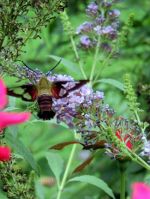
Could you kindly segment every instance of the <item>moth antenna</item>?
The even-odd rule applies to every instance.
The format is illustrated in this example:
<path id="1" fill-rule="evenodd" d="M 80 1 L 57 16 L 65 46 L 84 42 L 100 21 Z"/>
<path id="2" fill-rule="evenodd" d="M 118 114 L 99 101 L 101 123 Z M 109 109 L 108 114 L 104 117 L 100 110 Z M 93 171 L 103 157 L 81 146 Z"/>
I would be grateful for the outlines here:
<path id="1" fill-rule="evenodd" d="M 53 71 L 60 63 L 62 59 L 60 59 L 56 64 L 50 71 Z"/>
<path id="2" fill-rule="evenodd" d="M 50 75 L 50 74 L 60 63 L 62 59 L 61 58 L 51 70 L 50 68 L 50 71 L 46 73 L 46 76 Z"/>
<path id="3" fill-rule="evenodd" d="M 19 67 L 21 72 L 22 72 L 22 77 L 28 78 L 29 80 L 35 84 L 37 82 L 36 79 L 37 81 L 36 74 L 37 76 L 37 71 L 34 70 L 29 67 L 24 61 L 20 60 L 15 60 L 21 62 L 22 62 L 25 67 Z"/>
<path id="4" fill-rule="evenodd" d="M 34 72 L 36 72 L 28 66 L 24 61 L 21 61 L 28 69 Z"/>
<path id="5" fill-rule="evenodd" d="M 26 67 L 27 68 L 32 71 L 35 72 L 35 71 L 28 66 L 24 61 L 20 60 L 15 60 L 18 61 L 19 61 L 23 63 Z"/>

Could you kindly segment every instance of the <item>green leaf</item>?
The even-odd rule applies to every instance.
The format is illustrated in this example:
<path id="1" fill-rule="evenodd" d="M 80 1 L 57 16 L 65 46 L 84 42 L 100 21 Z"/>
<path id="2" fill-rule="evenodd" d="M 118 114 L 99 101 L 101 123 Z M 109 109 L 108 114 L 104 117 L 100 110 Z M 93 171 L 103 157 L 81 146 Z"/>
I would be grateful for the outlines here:
<path id="1" fill-rule="evenodd" d="M 150 173 L 147 173 L 145 177 L 144 178 L 144 182 L 150 185 Z"/>
<path id="2" fill-rule="evenodd" d="M 51 169 L 53 173 L 56 178 L 58 185 L 59 187 L 60 181 L 60 176 L 63 170 L 63 160 L 59 154 L 52 152 L 48 152 L 46 155 L 46 157 L 48 161 L 49 166 Z"/>
<path id="3" fill-rule="evenodd" d="M 39 174 L 39 169 L 37 165 L 36 161 L 35 161 L 33 156 L 29 150 L 24 144 L 11 129 L 12 128 L 7 128 L 6 137 L 6 141 L 8 142 L 9 146 L 15 150 L 17 154 L 21 155 L 29 164 L 36 173 Z M 13 129 L 14 131 L 14 126 Z"/>
<path id="4" fill-rule="evenodd" d="M 3 199 L 7 199 L 6 193 L 5 193 L 1 191 L 0 192 L 0 198 Z"/>
<path id="5" fill-rule="evenodd" d="M 104 181 L 94 176 L 86 175 L 82 175 L 84 176 L 80 176 L 70 179 L 68 182 L 78 181 L 88 183 L 93 185 L 101 189 L 111 197 L 114 199 L 115 199 L 114 195 L 112 191 Z"/>
<path id="6" fill-rule="evenodd" d="M 41 184 L 40 182 L 36 181 L 35 180 L 35 185 L 36 195 L 38 199 L 44 199 L 45 198 L 44 195 L 44 188 Z"/>
<path id="7" fill-rule="evenodd" d="M 15 108 L 16 104 L 16 98 L 14 97 L 9 96 L 9 106 L 13 108 Z"/>
<path id="8" fill-rule="evenodd" d="M 58 124 L 55 118 L 54 118 L 50 120 L 45 120 L 41 121 L 43 120 L 40 121 L 39 119 L 35 119 L 30 121 L 28 121 L 28 124 L 32 123 L 30 124 L 37 123 L 39 124 L 40 122 L 41 124 L 45 123 L 50 124 L 54 124 L 58 125 Z M 64 127 L 65 129 L 69 129 L 69 127 L 67 126 L 68 125 L 63 122 L 60 122 L 59 125 L 60 126 Z"/>
<path id="9" fill-rule="evenodd" d="M 62 64 L 68 68 L 71 72 L 76 73 L 77 76 L 79 73 L 78 66 L 74 63 L 64 58 L 53 55 L 49 55 L 49 57 L 57 61 L 59 61 L 61 58 L 61 64 Z"/>
<path id="10" fill-rule="evenodd" d="M 120 82 L 114 79 L 103 79 L 96 81 L 96 83 L 101 82 L 102 83 L 106 83 L 111 85 L 121 90 L 122 91 L 124 91 L 124 87 L 123 83 Z"/>
<path id="11" fill-rule="evenodd" d="M 8 112 L 12 111 L 16 111 L 17 110 L 18 112 L 19 108 L 11 107 L 6 107 L 8 108 L 4 109 L 7 113 L 8 110 Z"/>

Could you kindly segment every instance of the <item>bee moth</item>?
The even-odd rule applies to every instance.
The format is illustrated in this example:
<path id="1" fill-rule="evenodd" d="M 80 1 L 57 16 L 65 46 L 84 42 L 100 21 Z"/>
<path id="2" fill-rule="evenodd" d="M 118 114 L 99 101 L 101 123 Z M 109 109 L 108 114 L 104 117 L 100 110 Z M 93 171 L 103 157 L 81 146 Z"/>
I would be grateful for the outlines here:
<path id="1" fill-rule="evenodd" d="M 32 81 L 34 76 L 34 83 L 25 84 L 17 87 L 9 88 L 7 90 L 8 95 L 18 97 L 25 101 L 32 102 L 37 101 L 39 107 L 39 111 L 36 115 L 41 119 L 45 120 L 49 120 L 51 119 L 55 116 L 55 112 L 52 109 L 52 104 L 53 100 L 55 100 L 66 97 L 68 96 L 70 92 L 72 92 L 77 89 L 78 89 L 84 85 L 89 81 L 87 80 L 83 80 L 75 81 L 71 80 L 59 81 L 51 81 L 47 78 L 50 74 L 50 73 L 56 66 L 47 73 L 45 74 L 38 70 L 33 70 L 26 66 L 24 68 L 23 74 L 28 76 L 27 79 L 31 80 L 31 77 L 32 76 Z M 73 85 L 70 89 L 65 86 L 67 83 L 71 83 L 72 81 Z M 32 74 L 28 79 L 30 73 Z M 40 78 L 39 76 L 40 73 Z"/>

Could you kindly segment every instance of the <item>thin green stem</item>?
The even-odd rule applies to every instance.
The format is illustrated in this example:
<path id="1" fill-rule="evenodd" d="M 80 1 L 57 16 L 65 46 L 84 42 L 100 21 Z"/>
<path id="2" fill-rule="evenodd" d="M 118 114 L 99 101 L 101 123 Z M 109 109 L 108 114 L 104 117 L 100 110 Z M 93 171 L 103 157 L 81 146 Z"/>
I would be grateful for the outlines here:
<path id="1" fill-rule="evenodd" d="M 110 53 L 109 54 L 103 61 L 101 66 L 101 70 L 99 70 L 94 80 L 95 83 L 100 77 L 102 72 L 106 65 L 107 62 L 108 64 L 108 62 L 111 58 L 112 55 L 114 51 L 110 51 L 112 52 Z"/>
<path id="2" fill-rule="evenodd" d="M 135 116 L 139 125 L 141 125 L 141 122 L 138 114 L 137 111 L 134 111 Z"/>
<path id="3" fill-rule="evenodd" d="M 74 157 L 74 156 L 77 146 L 78 145 L 74 144 L 71 151 L 70 156 L 68 160 L 68 161 L 64 174 L 61 182 L 59 188 L 58 192 L 57 197 L 56 199 L 60 199 L 63 191 L 63 189 L 65 185 L 67 178 L 68 177 L 71 164 Z"/>
<path id="4" fill-rule="evenodd" d="M 119 162 L 120 172 L 120 199 L 125 199 L 125 192 L 126 178 L 126 174 L 124 164 L 124 162 Z"/>
<path id="5" fill-rule="evenodd" d="M 142 128 L 142 123 L 138 114 L 137 111 L 134 111 L 135 116 L 139 126 L 140 126 L 141 129 L 143 134 L 145 134 L 145 130 L 146 129 Z"/>
<path id="6" fill-rule="evenodd" d="M 150 171 L 150 165 L 147 164 L 143 159 L 139 157 L 136 153 L 132 152 L 132 150 L 130 150 L 130 152 L 132 156 L 131 160 L 133 158 L 134 161 L 139 164 L 146 169 Z"/>
<path id="7" fill-rule="evenodd" d="M 91 71 L 90 80 L 91 82 L 93 80 L 95 71 L 98 58 L 99 51 L 100 47 L 100 36 L 99 34 L 98 41 L 96 46 L 95 53 L 93 63 Z"/>
<path id="8" fill-rule="evenodd" d="M 82 74 L 85 80 L 86 78 L 87 80 L 87 77 L 84 71 L 82 62 L 81 61 L 77 50 L 76 45 L 74 41 L 73 36 L 70 36 L 70 38 L 73 50 L 75 54 L 76 59 L 78 63 Z"/>

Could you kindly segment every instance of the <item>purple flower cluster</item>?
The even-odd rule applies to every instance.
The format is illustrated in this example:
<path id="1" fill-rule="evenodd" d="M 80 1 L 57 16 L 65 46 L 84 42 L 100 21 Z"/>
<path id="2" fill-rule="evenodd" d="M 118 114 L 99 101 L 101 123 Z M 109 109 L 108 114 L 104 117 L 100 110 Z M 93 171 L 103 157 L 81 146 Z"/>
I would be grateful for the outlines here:
<path id="1" fill-rule="evenodd" d="M 53 98 L 53 101 L 52 108 L 56 113 L 56 117 L 58 122 L 63 122 L 65 123 L 71 128 L 75 127 L 75 125 L 73 121 L 77 113 L 77 107 L 79 107 L 81 103 L 83 103 L 86 96 L 88 96 L 92 95 L 93 91 L 86 85 L 85 85 L 78 89 L 69 93 L 66 97 L 58 99 Z M 70 88 L 74 87 L 75 83 L 75 82 L 72 77 L 64 75 L 53 75 L 55 76 L 50 76 L 49 79 L 51 81 L 70 81 L 63 85 L 65 89 L 65 90 L 69 90 Z M 60 92 L 64 93 L 63 89 Z"/>
<path id="2" fill-rule="evenodd" d="M 112 9 L 112 5 L 116 2 L 111 2 L 107 0 L 108 1 L 102 1 L 95 3 L 97 2 L 92 2 L 87 6 L 86 13 L 87 14 L 90 21 L 87 21 L 82 24 L 77 28 L 76 33 L 81 35 L 80 42 L 81 47 L 84 49 L 89 49 L 93 48 L 97 44 L 98 36 L 101 36 L 101 41 L 105 41 L 105 45 L 106 45 L 107 42 L 107 47 L 109 44 L 109 47 L 105 48 L 105 46 L 104 47 L 103 42 L 101 42 L 100 47 L 106 51 L 110 52 L 111 48 L 111 41 L 117 39 L 118 30 L 119 22 L 118 18 L 120 15 L 120 11 L 116 9 Z"/>
<path id="3" fill-rule="evenodd" d="M 90 144 L 94 144 L 96 142 L 98 134 L 97 132 L 100 122 L 104 122 L 109 118 L 113 117 L 114 111 L 108 106 L 110 105 L 105 105 L 103 104 L 104 94 L 102 91 L 97 91 L 95 92 L 90 88 L 87 86 L 89 85 L 85 85 L 80 88 L 69 93 L 66 97 L 58 99 L 53 98 L 52 108 L 55 113 L 56 113 L 55 117 L 56 117 L 58 123 L 63 122 L 69 126 L 70 128 L 74 128 L 77 132 L 81 134 L 86 145 Z M 64 75 L 52 75 L 47 78 L 51 81 L 70 81 L 63 85 L 65 89 L 65 90 L 69 90 L 70 88 L 74 87 L 75 82 L 72 77 Z M 63 93 L 63 89 L 60 91 Z"/>
<path id="4" fill-rule="evenodd" d="M 99 135 L 100 128 L 99 128 L 102 122 L 105 126 L 106 121 L 107 121 L 113 116 L 114 112 L 115 111 L 108 106 L 110 105 L 105 105 L 103 101 L 104 95 L 104 93 L 100 91 L 95 91 L 97 92 L 93 92 L 92 95 L 90 95 L 86 96 L 83 102 L 84 103 L 81 103 L 77 111 L 77 113 L 74 120 L 77 132 L 80 133 L 83 139 L 85 145 L 87 146 L 97 144 L 95 143 L 99 141 Z M 102 140 L 102 136 L 101 134 L 101 138 Z"/>

